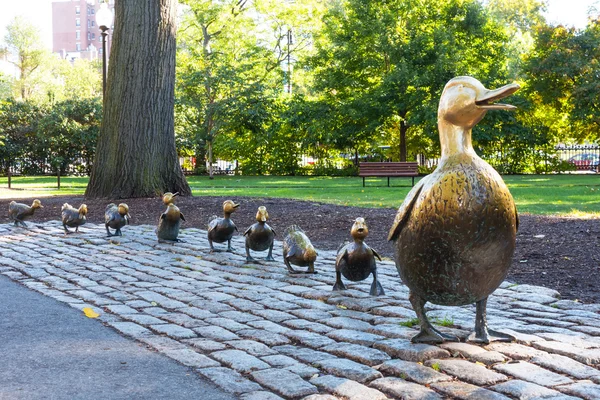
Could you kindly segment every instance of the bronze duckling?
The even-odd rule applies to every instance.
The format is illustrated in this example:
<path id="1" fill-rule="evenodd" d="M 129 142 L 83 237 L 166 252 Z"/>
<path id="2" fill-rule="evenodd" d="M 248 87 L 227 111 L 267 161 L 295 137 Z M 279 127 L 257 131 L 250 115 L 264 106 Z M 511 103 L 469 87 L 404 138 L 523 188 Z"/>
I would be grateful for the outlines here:
<path id="1" fill-rule="evenodd" d="M 333 287 L 333 291 L 345 290 L 346 288 L 341 279 L 341 275 L 352 281 L 360 281 L 365 279 L 371 274 L 373 274 L 373 281 L 370 290 L 370 295 L 377 296 L 386 294 L 377 278 L 376 257 L 381 261 L 381 258 L 378 253 L 367 245 L 364 241 L 368 234 L 368 228 L 364 218 L 359 217 L 355 221 L 351 229 L 351 235 L 355 241 L 343 245 L 338 251 L 336 259 L 336 282 Z"/>
<path id="2" fill-rule="evenodd" d="M 61 210 L 62 219 L 62 223 L 66 234 L 73 233 L 73 232 L 68 230 L 67 226 L 70 227 L 75 227 L 75 232 L 78 232 L 78 227 L 86 223 L 86 217 L 88 210 L 86 204 L 81 204 L 79 208 L 77 209 L 71 206 L 67 203 L 64 203 Z"/>
<path id="3" fill-rule="evenodd" d="M 252 225 L 244 232 L 244 236 L 246 236 L 245 246 L 247 258 L 247 262 L 253 262 L 255 261 L 251 256 L 249 250 L 260 251 L 269 250 L 268 254 L 265 260 L 270 261 L 274 261 L 272 254 L 275 232 L 266 222 L 269 217 L 265 206 L 259 206 L 256 216 L 257 222 Z"/>
<path id="4" fill-rule="evenodd" d="M 314 263 L 318 255 L 310 240 L 302 229 L 299 226 L 293 225 L 286 229 L 286 235 L 283 241 L 283 258 L 284 262 L 287 267 L 289 272 L 293 274 L 302 273 L 316 273 L 314 269 Z M 304 267 L 308 266 L 308 271 L 299 271 L 292 268 L 290 264 Z"/>
<path id="5" fill-rule="evenodd" d="M 122 236 L 121 228 L 128 225 L 131 217 L 129 213 L 129 209 L 128 205 L 124 203 L 120 203 L 118 206 L 113 203 L 107 205 L 105 212 L 105 226 L 107 233 L 107 237 L 116 236 Z M 109 227 L 116 230 L 114 234 L 110 232 Z"/>
<path id="6" fill-rule="evenodd" d="M 426 316 L 424 306 L 427 301 L 441 305 L 454 306 L 476 303 L 475 330 L 467 340 L 482 343 L 513 340 L 511 336 L 487 329 L 486 306 L 488 297 L 504 280 L 510 266 L 515 247 L 518 218 L 513 198 L 499 174 L 476 154 L 471 143 L 472 128 L 482 119 L 488 110 L 510 110 L 516 107 L 494 102 L 510 95 L 519 89 L 518 84 L 510 84 L 495 90 L 488 90 L 476 79 L 464 76 L 452 79 L 447 83 L 441 96 L 438 112 L 438 124 L 442 154 L 436 170 L 421 180 L 409 193 L 400 207 L 388 237 L 395 242 L 395 262 L 401 278 L 410 290 L 409 299 L 420 321 L 420 333 L 412 338 L 413 342 L 439 343 L 447 340 L 458 341 L 456 337 L 444 334 L 433 327 Z"/>
<path id="7" fill-rule="evenodd" d="M 163 203 L 167 205 L 166 211 L 161 214 L 156 232 L 159 242 L 168 241 L 176 242 L 181 241 L 178 236 L 181 220 L 185 221 L 184 215 L 174 203 L 174 197 L 178 196 L 178 192 L 174 193 L 168 192 L 163 195 Z"/>
<path id="8" fill-rule="evenodd" d="M 24 220 L 32 216 L 37 208 L 43 208 L 39 199 L 34 199 L 31 206 L 21 203 L 17 203 L 14 201 L 9 202 L 8 216 L 10 220 L 14 221 L 14 226 L 19 226 L 20 223 L 24 227 L 26 227 Z"/>
<path id="9" fill-rule="evenodd" d="M 231 247 L 231 240 L 235 231 L 238 231 L 237 227 L 230 218 L 231 214 L 236 211 L 239 205 L 230 200 L 223 201 L 223 209 L 224 217 L 220 218 L 215 217 L 209 222 L 207 234 L 211 252 L 215 251 L 213 244 L 213 242 L 220 243 L 227 241 L 228 245 L 226 251 L 231 252 L 233 251 Z"/>

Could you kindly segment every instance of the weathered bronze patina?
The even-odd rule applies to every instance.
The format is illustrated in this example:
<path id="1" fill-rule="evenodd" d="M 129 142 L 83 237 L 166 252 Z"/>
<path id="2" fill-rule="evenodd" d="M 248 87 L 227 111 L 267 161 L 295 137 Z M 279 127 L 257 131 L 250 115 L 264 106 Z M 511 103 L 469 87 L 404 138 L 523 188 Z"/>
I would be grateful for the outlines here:
<path id="1" fill-rule="evenodd" d="M 216 251 L 213 246 L 213 242 L 220 243 L 227 241 L 228 245 L 226 251 L 231 252 L 233 251 L 231 247 L 231 240 L 235 232 L 238 231 L 236 226 L 230 218 L 231 214 L 236 211 L 239 205 L 230 200 L 223 201 L 223 208 L 224 218 L 219 218 L 215 217 L 208 223 L 208 239 L 210 247 L 210 252 Z"/>
<path id="2" fill-rule="evenodd" d="M 247 262 L 253 262 L 255 261 L 251 256 L 249 250 L 260 251 L 269 250 L 268 254 L 265 260 L 270 261 L 274 261 L 272 254 L 275 232 L 266 222 L 269 217 L 265 206 L 258 207 L 256 218 L 257 222 L 252 225 L 244 232 L 244 236 L 246 236 L 245 246 L 247 257 Z"/>
<path id="3" fill-rule="evenodd" d="M 9 203 L 8 215 L 10 220 L 14 221 L 14 226 L 19 226 L 20 223 L 23 227 L 27 226 L 24 221 L 33 215 L 35 211 L 39 208 L 43 208 L 39 199 L 35 199 L 31 206 L 13 201 Z"/>
<path id="4" fill-rule="evenodd" d="M 181 240 L 178 237 L 181 221 L 185 221 L 184 215 L 174 203 L 174 199 L 179 193 L 172 193 L 168 192 L 163 195 L 163 202 L 167 207 L 166 211 L 161 214 L 156 232 L 159 242 L 177 242 Z"/>
<path id="5" fill-rule="evenodd" d="M 338 251 L 336 262 L 336 281 L 333 287 L 334 291 L 342 290 L 346 289 L 341 279 L 341 275 L 352 281 L 360 281 L 366 279 L 369 275 L 373 274 L 373 280 L 370 291 L 370 295 L 375 296 L 384 295 L 384 289 L 378 281 L 375 256 L 381 261 L 381 258 L 376 251 L 368 246 L 364 241 L 368 234 L 368 228 L 364 218 L 357 218 L 354 223 L 351 229 L 351 235 L 355 241 L 343 245 Z"/>
<path id="6" fill-rule="evenodd" d="M 293 274 L 304 273 L 316 273 L 314 269 L 314 263 L 318 255 L 310 240 L 302 229 L 299 226 L 293 225 L 286 229 L 286 234 L 283 243 L 283 256 L 284 262 L 287 267 L 289 272 Z M 308 267 L 308 271 L 299 271 L 292 268 L 291 264 L 303 267 Z"/>
<path id="7" fill-rule="evenodd" d="M 113 203 L 107 205 L 105 212 L 105 226 L 107 233 L 107 237 L 116 236 L 122 236 L 121 228 L 128 224 L 130 220 L 129 209 L 128 205 L 124 203 L 120 203 L 118 206 Z M 110 232 L 109 227 L 116 230 L 114 234 Z"/>
<path id="8" fill-rule="evenodd" d="M 71 206 L 67 203 L 64 203 L 61 210 L 62 221 L 65 234 L 74 233 L 71 231 L 69 231 L 67 227 L 74 227 L 76 232 L 78 232 L 78 227 L 86 223 L 86 217 L 88 210 L 86 204 L 81 204 L 79 208 L 77 209 Z"/>
<path id="9" fill-rule="evenodd" d="M 421 330 L 412 342 L 438 342 L 459 340 L 434 329 L 425 315 L 424 305 L 427 301 L 442 305 L 463 305 L 476 302 L 475 332 L 469 337 L 470 341 L 485 343 L 496 340 L 509 341 L 514 338 L 505 334 L 488 330 L 486 319 L 486 300 L 505 278 L 514 252 L 518 218 L 513 198 L 499 174 L 476 154 L 471 143 L 472 127 L 481 120 L 488 110 L 510 110 L 516 107 L 493 102 L 508 96 L 520 88 L 515 84 L 507 85 L 495 90 L 488 90 L 477 80 L 471 77 L 457 77 L 448 82 L 441 96 L 438 112 L 438 125 L 442 155 L 437 169 L 418 183 L 409 193 L 398 211 L 388 239 L 395 241 L 395 258 L 398 271 L 403 281 L 410 289 L 410 300 L 419 319 Z"/>

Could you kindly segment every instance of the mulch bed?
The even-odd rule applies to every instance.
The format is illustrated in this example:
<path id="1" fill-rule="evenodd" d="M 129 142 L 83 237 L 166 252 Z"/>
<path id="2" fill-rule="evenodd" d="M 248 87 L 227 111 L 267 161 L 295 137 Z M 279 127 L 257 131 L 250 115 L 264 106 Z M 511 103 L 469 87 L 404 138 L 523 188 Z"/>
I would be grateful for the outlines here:
<path id="1" fill-rule="evenodd" d="M 585 303 L 600 303 L 599 277 L 600 273 L 600 220 L 527 215 L 521 214 L 516 250 L 512 266 L 507 279 L 516 283 L 538 285 L 558 290 L 564 299 L 576 299 Z M 241 205 L 232 217 L 241 233 L 253 223 L 257 208 L 262 205 L 266 206 L 270 217 L 269 223 L 278 234 L 277 238 L 281 240 L 286 227 L 293 224 L 301 226 L 317 248 L 333 250 L 350 238 L 349 232 L 355 218 L 364 217 L 369 227 L 369 235 L 366 242 L 383 256 L 393 258 L 393 248 L 386 238 L 397 208 L 359 208 L 285 199 L 236 197 L 232 199 Z M 181 197 L 176 203 L 187 218 L 183 226 L 206 229 L 207 222 L 215 215 L 221 216 L 224 197 Z M 165 208 L 160 198 L 136 198 L 121 200 L 129 205 L 133 224 L 155 224 Z M 84 197 L 50 197 L 41 199 L 44 208 L 38 211 L 32 221 L 60 220 L 61 205 L 66 202 L 77 207 L 84 201 Z M 86 199 L 89 211 L 88 221 L 94 223 L 104 223 L 104 210 L 109 201 Z M 7 210 L 10 200 L 0 199 L 0 209 Z M 2 213 L 0 223 L 9 223 L 6 213 Z M 16 201 L 31 204 L 31 199 L 20 200 Z"/>

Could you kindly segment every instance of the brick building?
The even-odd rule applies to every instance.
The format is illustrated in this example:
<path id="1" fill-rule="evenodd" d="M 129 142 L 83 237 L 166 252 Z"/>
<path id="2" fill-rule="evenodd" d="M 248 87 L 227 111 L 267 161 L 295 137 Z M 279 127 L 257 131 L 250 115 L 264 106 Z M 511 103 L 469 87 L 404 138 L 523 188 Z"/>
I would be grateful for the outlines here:
<path id="1" fill-rule="evenodd" d="M 54 0 L 52 6 L 53 52 L 60 54 L 62 58 L 72 60 L 79 58 L 92 60 L 102 57 L 102 39 L 101 32 L 96 22 L 96 12 L 100 7 L 100 2 L 97 0 Z M 107 52 L 110 53 L 110 47 L 112 40 L 112 25 L 108 31 L 107 42 Z M 114 15 L 114 0 L 108 0 L 108 4 Z"/>

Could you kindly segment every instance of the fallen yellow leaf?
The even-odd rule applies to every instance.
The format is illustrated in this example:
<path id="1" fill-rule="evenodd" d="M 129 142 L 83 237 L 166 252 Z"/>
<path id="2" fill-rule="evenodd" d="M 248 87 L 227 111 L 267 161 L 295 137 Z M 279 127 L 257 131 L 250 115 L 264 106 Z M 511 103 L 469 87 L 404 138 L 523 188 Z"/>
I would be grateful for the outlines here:
<path id="1" fill-rule="evenodd" d="M 86 317 L 91 318 L 97 318 L 101 315 L 97 313 L 92 309 L 93 308 L 87 307 L 82 310 L 86 316 Z"/>

